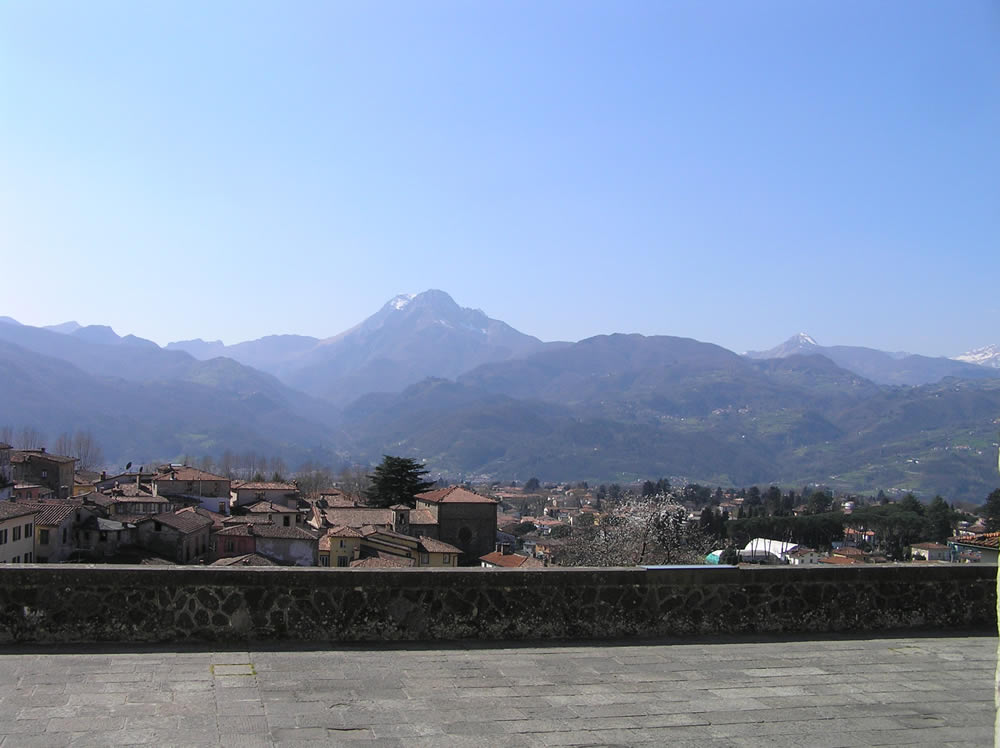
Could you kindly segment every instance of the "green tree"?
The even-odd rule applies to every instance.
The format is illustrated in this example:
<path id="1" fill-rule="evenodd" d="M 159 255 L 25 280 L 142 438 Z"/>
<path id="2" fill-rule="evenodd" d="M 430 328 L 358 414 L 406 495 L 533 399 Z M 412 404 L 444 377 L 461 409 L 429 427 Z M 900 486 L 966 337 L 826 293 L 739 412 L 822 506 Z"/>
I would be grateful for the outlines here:
<path id="1" fill-rule="evenodd" d="M 810 514 L 819 514 L 829 512 L 833 501 L 829 495 L 822 491 L 816 491 L 811 496 L 808 503 L 808 509 Z"/>
<path id="2" fill-rule="evenodd" d="M 941 496 L 936 496 L 927 507 L 925 516 L 927 528 L 926 533 L 929 540 L 939 543 L 944 543 L 952 534 L 953 511 Z"/>
<path id="3" fill-rule="evenodd" d="M 375 469 L 373 474 L 369 476 L 371 484 L 365 494 L 370 506 L 387 507 L 398 504 L 415 505 L 415 495 L 431 488 L 435 484 L 422 478 L 428 473 L 415 459 L 385 455 L 382 461 Z"/>
<path id="4" fill-rule="evenodd" d="M 999 488 L 990 493 L 985 504 L 982 509 L 982 513 L 985 519 L 987 532 L 995 532 L 1000 531 L 1000 488 Z"/>
<path id="5" fill-rule="evenodd" d="M 516 536 L 519 537 L 523 536 L 536 530 L 535 524 L 529 521 L 523 521 L 512 528 L 511 533 Z"/>

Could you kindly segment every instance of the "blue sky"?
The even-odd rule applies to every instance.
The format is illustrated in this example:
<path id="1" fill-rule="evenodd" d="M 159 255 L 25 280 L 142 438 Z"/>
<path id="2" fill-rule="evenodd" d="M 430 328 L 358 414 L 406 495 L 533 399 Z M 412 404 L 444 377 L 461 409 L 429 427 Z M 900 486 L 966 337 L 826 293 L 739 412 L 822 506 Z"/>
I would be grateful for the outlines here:
<path id="1" fill-rule="evenodd" d="M 160 342 L 195 337 L 235 342 L 275 332 L 330 336 L 360 321 L 396 294 L 436 288 L 542 339 L 574 339 L 615 331 L 689 336 L 739 350 L 769 347 L 803 329 L 823 344 L 853 344 L 949 356 L 1000 339 L 1000 6 L 988 0 L 779 2 L 229 2 L 33 2 L 0 5 L 0 243 L 5 279 L 0 312 L 30 324 L 101 323 Z"/>

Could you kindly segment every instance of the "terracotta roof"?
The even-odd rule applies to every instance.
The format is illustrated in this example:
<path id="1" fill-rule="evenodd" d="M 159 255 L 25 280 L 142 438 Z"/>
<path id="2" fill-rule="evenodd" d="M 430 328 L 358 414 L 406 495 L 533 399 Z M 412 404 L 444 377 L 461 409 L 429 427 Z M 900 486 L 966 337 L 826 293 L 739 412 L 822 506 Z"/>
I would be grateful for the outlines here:
<path id="1" fill-rule="evenodd" d="M 821 563 L 836 565 L 854 565 L 858 563 L 854 558 L 850 558 L 843 556 L 833 556 L 829 557 L 825 557 L 818 560 Z"/>
<path id="2" fill-rule="evenodd" d="M 233 487 L 239 490 L 282 490 L 290 492 L 298 492 L 298 487 L 294 484 L 278 482 L 245 482 Z"/>
<path id="3" fill-rule="evenodd" d="M 297 514 L 297 509 L 274 503 L 267 501 L 259 501 L 246 507 L 246 511 L 254 513 L 286 513 Z"/>
<path id="4" fill-rule="evenodd" d="M 430 510 L 424 509 L 414 509 L 410 511 L 409 518 L 409 525 L 428 526 L 438 525 L 438 521 L 434 516 Z"/>
<path id="5" fill-rule="evenodd" d="M 64 463 L 77 462 L 79 458 L 58 455 L 38 450 L 14 450 L 11 455 L 11 462 L 26 462 L 33 458 L 39 458 L 58 463 Z"/>
<path id="6" fill-rule="evenodd" d="M 317 540 L 317 536 L 299 527 L 278 525 L 271 523 L 261 523 L 249 523 L 228 525 L 216 533 L 216 535 L 230 537 L 234 536 L 241 537 L 259 537 L 281 539 Z"/>
<path id="7" fill-rule="evenodd" d="M 925 542 L 921 543 L 911 544 L 910 548 L 915 548 L 925 550 L 939 550 L 944 551 L 948 550 L 948 546 L 933 542 Z"/>
<path id="8" fill-rule="evenodd" d="M 333 528 L 319 539 L 319 550 L 330 551 L 332 542 L 336 539 L 351 538 L 357 539 L 363 537 L 360 532 L 352 528 L 345 527 Z"/>
<path id="9" fill-rule="evenodd" d="M 370 558 L 359 559 L 351 562 L 350 568 L 398 568 L 413 567 L 413 559 L 392 558 L 382 557 L 368 557 Z"/>
<path id="10" fill-rule="evenodd" d="M 206 528 L 213 524 L 212 520 L 197 513 L 190 507 L 173 512 L 167 512 L 155 515 L 142 521 L 143 522 L 155 521 L 172 528 L 182 533 L 189 534 Z"/>
<path id="11" fill-rule="evenodd" d="M 439 553 L 448 553 L 461 554 L 462 550 L 454 546 L 444 542 L 424 536 L 419 536 L 420 545 L 428 552 Z"/>
<path id="12" fill-rule="evenodd" d="M 331 526 L 340 526 L 361 527 L 365 525 L 392 525 L 394 521 L 394 513 L 389 509 L 366 507 L 358 507 L 346 508 L 333 507 L 325 509 L 317 508 L 316 510 L 323 518 L 326 523 Z"/>
<path id="13" fill-rule="evenodd" d="M 162 470 L 154 476 L 154 480 L 159 481 L 226 481 L 230 481 L 226 477 L 213 474 L 196 468 L 185 466 Z"/>
<path id="14" fill-rule="evenodd" d="M 532 557 L 515 554 L 505 554 L 495 551 L 480 557 L 480 560 L 492 565 L 505 568 L 540 567 L 544 567 L 544 563 Z"/>
<path id="15" fill-rule="evenodd" d="M 0 503 L 0 521 L 28 515 L 34 514 L 37 510 L 21 502 L 4 501 Z"/>
<path id="16" fill-rule="evenodd" d="M 334 537 L 343 537 L 360 538 L 365 537 L 358 529 L 346 526 L 339 526 L 328 529 L 325 536 Z"/>
<path id="17" fill-rule="evenodd" d="M 985 549 L 996 550 L 1000 549 L 1000 533 L 995 532 L 991 533 L 984 533 L 975 535 L 971 537 L 954 537 L 949 539 L 949 542 L 961 545 Z"/>
<path id="18" fill-rule="evenodd" d="M 41 526 L 55 526 L 60 524 L 75 513 L 83 504 L 60 502 L 28 502 L 18 501 L 17 504 L 37 513 L 35 524 Z"/>
<path id="19" fill-rule="evenodd" d="M 834 550 L 833 554 L 837 556 L 860 558 L 866 554 L 862 550 L 852 547 L 844 547 L 839 549 Z"/>
<path id="20" fill-rule="evenodd" d="M 217 566 L 278 566 L 275 562 L 260 554 L 253 553 L 227 558 L 223 558 L 215 561 L 210 565 Z"/>
<path id="21" fill-rule="evenodd" d="M 151 491 L 144 487 L 133 482 L 131 483 L 125 483 L 109 488 L 103 489 L 103 493 L 111 492 L 110 495 L 114 495 L 114 492 L 120 492 L 122 496 L 139 497 L 146 497 L 155 498 Z"/>
<path id="22" fill-rule="evenodd" d="M 496 500 L 469 491 L 459 486 L 453 486 L 451 487 L 418 494 L 414 498 L 431 503 L 475 503 L 498 504 Z"/>

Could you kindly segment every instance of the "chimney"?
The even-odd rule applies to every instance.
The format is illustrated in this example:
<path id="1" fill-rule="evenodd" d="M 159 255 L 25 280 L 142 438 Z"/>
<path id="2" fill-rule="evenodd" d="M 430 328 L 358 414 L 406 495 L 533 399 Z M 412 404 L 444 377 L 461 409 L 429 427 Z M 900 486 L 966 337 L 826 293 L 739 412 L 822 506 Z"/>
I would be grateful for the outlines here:
<path id="1" fill-rule="evenodd" d="M 496 551 L 502 555 L 511 555 L 512 551 L 509 543 L 496 543 Z"/>

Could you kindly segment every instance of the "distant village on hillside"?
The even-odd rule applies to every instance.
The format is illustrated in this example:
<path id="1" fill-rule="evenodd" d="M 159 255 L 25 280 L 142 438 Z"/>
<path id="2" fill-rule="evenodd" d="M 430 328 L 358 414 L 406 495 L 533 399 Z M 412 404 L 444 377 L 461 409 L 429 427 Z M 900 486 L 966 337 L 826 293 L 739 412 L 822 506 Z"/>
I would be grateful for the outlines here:
<path id="1" fill-rule="evenodd" d="M 76 457 L 50 453 L 43 447 L 19 450 L 0 442 L 0 563 L 209 564 L 219 566 L 314 566 L 326 568 L 539 568 L 547 566 L 607 566 L 762 563 L 822 566 L 896 562 L 961 563 L 996 562 L 1000 540 L 1000 491 L 993 492 L 979 516 L 958 511 L 939 497 L 928 505 L 908 496 L 899 501 L 834 496 L 821 489 L 811 493 L 753 488 L 734 491 L 691 485 L 676 489 L 663 479 L 632 485 L 542 484 L 534 478 L 523 485 L 458 485 L 428 488 L 386 507 L 367 500 L 368 475 L 356 472 L 351 485 L 317 485 L 315 481 L 284 480 L 280 475 L 239 480 L 185 464 L 164 464 L 115 474 L 78 469 Z"/>

